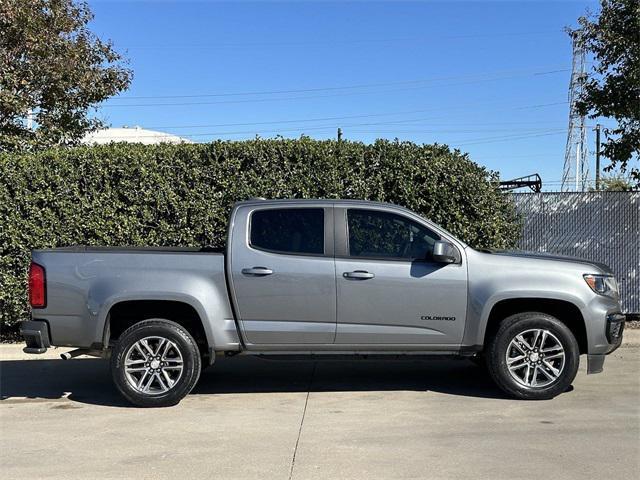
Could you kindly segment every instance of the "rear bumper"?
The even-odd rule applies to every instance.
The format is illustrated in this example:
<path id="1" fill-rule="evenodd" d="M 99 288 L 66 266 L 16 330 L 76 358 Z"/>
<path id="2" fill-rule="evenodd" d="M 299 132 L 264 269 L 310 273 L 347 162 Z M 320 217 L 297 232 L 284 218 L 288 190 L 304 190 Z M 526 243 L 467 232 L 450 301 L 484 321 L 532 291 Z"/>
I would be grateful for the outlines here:
<path id="1" fill-rule="evenodd" d="M 26 353 L 35 354 L 41 354 L 46 352 L 47 348 L 51 347 L 51 342 L 49 332 L 49 328 L 47 322 L 40 320 L 23 321 L 20 326 L 20 333 L 24 338 L 27 346 L 22 350 Z"/>

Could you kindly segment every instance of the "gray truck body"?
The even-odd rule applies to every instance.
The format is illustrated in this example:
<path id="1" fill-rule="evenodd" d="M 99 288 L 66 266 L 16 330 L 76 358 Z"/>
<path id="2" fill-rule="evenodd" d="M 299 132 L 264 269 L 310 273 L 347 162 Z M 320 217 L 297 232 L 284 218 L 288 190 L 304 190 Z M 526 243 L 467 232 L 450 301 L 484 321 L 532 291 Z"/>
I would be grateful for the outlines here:
<path id="1" fill-rule="evenodd" d="M 32 319 L 46 321 L 50 345 L 105 350 L 111 340 L 111 311 L 123 302 L 175 302 L 188 305 L 198 314 L 210 353 L 233 352 L 264 354 L 452 354 L 469 355 L 482 350 L 493 315 L 526 304 L 532 310 L 565 311 L 581 345 L 581 353 L 589 354 L 589 372 L 600 372 L 605 355 L 619 344 L 607 340 L 607 319 L 620 312 L 619 300 L 594 293 L 583 279 L 583 274 L 612 274 L 606 266 L 569 258 L 474 250 L 438 226 L 401 207 L 375 202 L 332 200 L 259 200 L 237 203 L 231 214 L 226 252 L 197 251 L 186 249 L 144 249 L 75 247 L 32 251 L 32 260 L 46 270 L 47 306 L 33 310 Z M 386 212 L 419 224 L 455 247 L 456 259 L 454 263 L 349 257 L 346 212 L 351 209 Z M 324 253 L 311 255 L 291 254 L 254 248 L 250 242 L 251 217 L 259 209 L 320 208 L 324 213 Z"/>

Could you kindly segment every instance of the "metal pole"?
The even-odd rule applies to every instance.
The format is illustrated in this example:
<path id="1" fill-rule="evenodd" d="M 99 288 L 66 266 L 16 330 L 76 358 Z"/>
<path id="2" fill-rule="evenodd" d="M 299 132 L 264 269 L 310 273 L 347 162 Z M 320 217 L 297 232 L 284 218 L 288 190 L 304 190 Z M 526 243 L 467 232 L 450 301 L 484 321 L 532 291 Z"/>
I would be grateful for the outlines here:
<path id="1" fill-rule="evenodd" d="M 597 192 L 600 188 L 600 147 L 601 149 L 600 142 L 600 136 L 601 128 L 600 124 L 597 124 L 595 129 L 596 133 L 596 159 L 595 170 L 596 168 L 595 177 L 595 188 Z"/>
<path id="2" fill-rule="evenodd" d="M 339 128 L 337 130 L 337 139 L 339 143 L 342 139 L 342 130 L 343 129 Z"/>
<path id="3" fill-rule="evenodd" d="M 577 144 L 576 153 L 576 168 L 575 185 L 575 189 L 576 191 L 580 191 L 579 182 L 580 184 L 581 170 L 581 144 L 579 143 Z"/>

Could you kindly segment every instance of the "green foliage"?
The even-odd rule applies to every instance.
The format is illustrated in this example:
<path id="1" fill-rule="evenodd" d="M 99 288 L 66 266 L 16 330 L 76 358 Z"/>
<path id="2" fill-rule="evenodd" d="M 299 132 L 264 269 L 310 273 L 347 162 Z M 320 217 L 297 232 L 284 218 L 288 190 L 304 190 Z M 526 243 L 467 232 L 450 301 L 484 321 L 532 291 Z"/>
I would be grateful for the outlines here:
<path id="1" fill-rule="evenodd" d="M 582 113 L 592 118 L 603 117 L 614 118 L 617 124 L 616 128 L 604 128 L 606 139 L 602 146 L 602 154 L 611 160 L 605 171 L 611 171 L 618 167 L 623 173 L 628 169 L 636 185 L 640 187 L 640 170 L 637 165 L 640 154 L 640 0 L 601 0 L 601 11 L 597 17 L 583 17 L 579 18 L 580 28 L 570 33 L 584 42 L 586 48 L 594 57 L 594 66 L 584 86 L 584 91 L 578 106 Z"/>
<path id="2" fill-rule="evenodd" d="M 637 190 L 628 179 L 623 176 L 619 174 L 617 175 L 611 175 L 600 179 L 599 189 L 603 191 L 630 191 Z M 595 187 L 590 190 L 595 192 Z"/>
<path id="3" fill-rule="evenodd" d="M 58 148 L 30 154 L 0 154 L 0 315 L 0 325 L 11 325 L 27 316 L 26 277 L 31 249 L 82 244 L 113 246 L 171 245 L 176 246 L 222 246 L 225 242 L 228 215 L 234 202 L 257 196 L 269 198 L 357 198 L 391 202 L 408 207 L 439 224 L 473 246 L 507 248 L 516 245 L 519 229 L 519 223 L 512 203 L 495 189 L 496 175 L 470 161 L 467 156 L 440 145 L 418 145 L 407 142 L 378 141 L 370 145 L 353 142 L 318 141 L 302 138 L 298 140 L 219 141 L 208 144 L 157 145 L 119 144 L 92 147 Z"/>
<path id="4" fill-rule="evenodd" d="M 124 67 L 120 55 L 115 52 L 110 43 L 102 41 L 86 28 L 93 16 L 87 4 L 70 0 L 1 0 L 0 5 L 0 150 L 11 151 L 42 148 L 62 144 L 74 144 L 85 132 L 101 125 L 99 120 L 86 116 L 91 107 L 127 88 L 131 80 L 131 71 Z M 26 122 L 31 111 L 35 129 L 31 130 Z"/>

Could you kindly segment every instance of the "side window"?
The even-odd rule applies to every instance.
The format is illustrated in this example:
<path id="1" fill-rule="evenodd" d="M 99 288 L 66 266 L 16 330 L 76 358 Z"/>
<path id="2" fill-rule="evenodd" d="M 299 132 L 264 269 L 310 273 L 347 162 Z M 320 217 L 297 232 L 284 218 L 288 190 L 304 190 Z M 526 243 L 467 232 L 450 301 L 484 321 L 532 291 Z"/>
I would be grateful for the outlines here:
<path id="1" fill-rule="evenodd" d="M 280 253 L 297 254 L 324 254 L 324 210 L 320 208 L 289 208 L 287 209 L 268 209 L 254 211 L 251 216 L 250 229 L 250 243 L 252 247 Z"/>
<path id="2" fill-rule="evenodd" d="M 349 209 L 347 213 L 348 223 L 349 255 L 353 257 L 360 257 L 417 260 L 431 260 L 435 241 L 440 240 L 438 235 L 421 225 L 405 217 L 384 211 Z"/>

